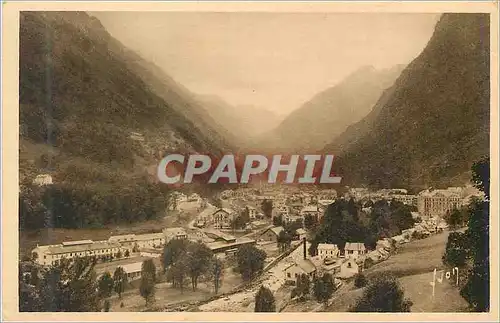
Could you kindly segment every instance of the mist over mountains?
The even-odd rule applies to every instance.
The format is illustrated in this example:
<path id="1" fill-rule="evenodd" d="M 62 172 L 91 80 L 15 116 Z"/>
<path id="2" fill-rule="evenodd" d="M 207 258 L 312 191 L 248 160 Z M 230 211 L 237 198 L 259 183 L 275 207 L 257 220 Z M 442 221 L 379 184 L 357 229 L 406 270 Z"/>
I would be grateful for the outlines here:
<path id="1" fill-rule="evenodd" d="M 267 109 L 258 107 L 251 105 L 243 105 L 235 106 L 231 105 L 219 97 L 214 95 L 198 95 L 197 98 L 206 111 L 222 128 L 226 129 L 235 139 L 240 141 L 240 144 L 246 145 L 248 141 L 276 127 L 283 118 L 283 117 Z"/>
<path id="2" fill-rule="evenodd" d="M 398 65 L 388 69 L 378 70 L 371 66 L 364 66 L 355 71 L 338 84 L 319 93 L 285 118 L 277 128 L 261 136 L 253 145 L 265 149 L 289 152 L 313 152 L 322 148 L 345 130 L 350 125 L 358 121 L 369 113 L 384 90 L 392 85 L 403 69 L 404 65 Z"/>

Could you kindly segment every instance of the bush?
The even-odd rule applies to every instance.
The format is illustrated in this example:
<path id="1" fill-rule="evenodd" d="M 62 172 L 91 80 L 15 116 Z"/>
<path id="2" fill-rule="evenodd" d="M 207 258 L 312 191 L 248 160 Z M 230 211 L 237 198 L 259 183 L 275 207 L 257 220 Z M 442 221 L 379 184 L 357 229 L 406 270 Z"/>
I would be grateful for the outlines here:
<path id="1" fill-rule="evenodd" d="M 366 277 L 361 273 L 357 274 L 356 274 L 354 281 L 354 284 L 356 288 L 360 288 L 365 287 L 368 281 Z"/>
<path id="2" fill-rule="evenodd" d="M 357 300 L 355 305 L 349 309 L 352 312 L 409 312 L 413 303 L 408 299 L 404 297 L 404 291 L 400 285 L 396 277 L 384 275 L 373 279 L 363 292 L 363 295 Z"/>
<path id="3" fill-rule="evenodd" d="M 367 257 L 364 262 L 364 268 L 367 269 L 371 267 L 375 264 L 374 260 L 371 258 L 369 258 Z"/>

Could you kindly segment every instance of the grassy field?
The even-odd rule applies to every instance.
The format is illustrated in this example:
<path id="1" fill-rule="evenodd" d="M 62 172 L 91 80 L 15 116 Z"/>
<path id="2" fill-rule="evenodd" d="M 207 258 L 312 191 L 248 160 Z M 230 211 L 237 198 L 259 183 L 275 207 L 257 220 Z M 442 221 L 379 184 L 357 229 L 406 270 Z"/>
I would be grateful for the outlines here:
<path id="1" fill-rule="evenodd" d="M 397 275 L 406 295 L 413 303 L 412 312 L 462 312 L 467 311 L 467 302 L 461 297 L 457 288 L 445 280 L 441 283 L 436 283 L 435 296 L 432 298 L 432 287 L 430 283 L 433 278 L 433 271 L 443 269 L 441 258 L 444 252 L 448 235 L 447 231 L 422 240 L 414 241 L 402 246 L 398 251 L 387 260 L 373 266 L 365 271 L 365 275 L 369 277 L 375 274 L 386 273 Z M 351 305 L 355 303 L 356 299 L 362 295 L 363 289 L 356 289 L 353 286 L 344 290 L 334 296 L 333 303 L 324 311 L 333 312 L 346 312 Z"/>
<path id="2" fill-rule="evenodd" d="M 200 282 L 196 291 L 192 290 L 191 285 L 186 285 L 183 291 L 177 288 L 173 288 L 169 282 L 156 283 L 155 296 L 155 302 L 151 305 L 155 308 L 159 309 L 167 307 L 174 307 L 179 304 L 194 301 L 199 301 L 210 297 L 214 295 L 214 287 L 212 282 Z M 140 295 L 138 288 L 129 288 L 122 296 L 121 301 L 115 293 L 111 298 L 111 311 L 118 312 L 138 312 L 146 309 L 145 300 Z M 229 291 L 242 282 L 240 275 L 233 272 L 232 268 L 227 268 L 224 273 L 221 287 L 218 293 L 224 293 Z M 119 305 L 123 303 L 123 308 Z"/>

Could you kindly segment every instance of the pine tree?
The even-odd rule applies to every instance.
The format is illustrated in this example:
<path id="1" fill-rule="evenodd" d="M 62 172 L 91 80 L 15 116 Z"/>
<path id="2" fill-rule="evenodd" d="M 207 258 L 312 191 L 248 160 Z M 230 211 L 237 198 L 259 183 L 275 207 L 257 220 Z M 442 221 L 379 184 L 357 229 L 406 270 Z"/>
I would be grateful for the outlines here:
<path id="1" fill-rule="evenodd" d="M 113 276 L 114 286 L 114 290 L 118 295 L 121 300 L 122 293 L 124 292 L 128 282 L 128 278 L 127 275 L 122 267 L 117 267 L 115 271 Z"/>
<path id="2" fill-rule="evenodd" d="M 155 292 L 156 274 L 156 268 L 151 258 L 143 262 L 142 267 L 141 273 L 140 294 L 145 300 L 147 307 L 154 299 Z"/>
<path id="3" fill-rule="evenodd" d="M 267 288 L 263 286 L 261 286 L 261 287 L 257 293 L 255 299 L 255 312 L 275 312 L 276 308 L 275 299 L 271 291 Z"/>
<path id="4" fill-rule="evenodd" d="M 98 284 L 98 293 L 99 297 L 103 298 L 107 298 L 110 297 L 113 290 L 114 284 L 113 278 L 112 278 L 110 273 L 109 272 L 105 272 L 99 279 Z"/>

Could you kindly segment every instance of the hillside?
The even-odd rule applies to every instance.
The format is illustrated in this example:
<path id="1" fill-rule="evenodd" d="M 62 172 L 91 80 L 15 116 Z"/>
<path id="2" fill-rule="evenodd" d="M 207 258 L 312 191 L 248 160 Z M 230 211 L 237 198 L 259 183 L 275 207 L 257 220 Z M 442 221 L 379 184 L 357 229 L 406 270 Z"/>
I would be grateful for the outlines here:
<path id="1" fill-rule="evenodd" d="M 321 149 L 334 138 L 341 133 L 350 125 L 365 117 L 371 110 L 383 91 L 391 86 L 404 67 L 398 65 L 393 68 L 378 70 L 370 66 L 363 67 L 355 71 L 340 83 L 319 93 L 285 118 L 277 128 L 265 134 L 257 141 L 256 146 L 283 151 L 303 151 L 310 152 Z"/>
<path id="2" fill-rule="evenodd" d="M 430 284 L 433 278 L 433 269 L 442 270 L 446 268 L 441 264 L 449 231 L 425 239 L 413 241 L 400 247 L 396 254 L 366 270 L 364 274 L 368 279 L 378 274 L 392 274 L 398 278 L 406 297 L 410 298 L 413 303 L 410 312 L 468 312 L 468 304 L 460 295 L 460 290 L 448 281 L 436 284 L 435 299 L 432 298 L 432 288 Z M 354 305 L 357 299 L 362 295 L 363 289 L 356 289 L 352 283 L 335 295 L 329 307 L 323 312 L 347 312 L 350 306 Z"/>
<path id="3" fill-rule="evenodd" d="M 120 167 L 132 166 L 138 163 L 144 166 L 156 164 L 163 153 L 168 150 L 221 152 L 231 147 L 221 133 L 209 124 L 202 108 L 197 105 L 190 93 L 148 62 L 126 48 L 108 34 L 97 19 L 80 12 L 50 13 L 30 13 L 21 14 L 20 45 L 20 127 L 21 151 L 32 160 L 36 160 L 41 149 L 32 150 L 33 145 L 47 145 L 47 150 L 71 158 L 83 158 L 90 163 L 108 164 L 117 163 Z M 138 132 L 144 136 L 139 141 L 129 137 L 131 132 Z M 57 162 L 50 165 L 58 169 L 62 165 Z"/>
<path id="4" fill-rule="evenodd" d="M 404 70 L 393 86 L 385 91 L 371 112 L 359 122 L 351 126 L 323 150 L 338 155 L 336 167 L 346 184 L 358 185 L 363 184 L 381 187 L 415 187 L 457 185 L 465 183 L 470 177 L 468 173 L 473 162 L 489 152 L 489 113 L 490 109 L 489 78 L 489 19 L 487 14 L 444 14 L 436 26 L 435 31 L 423 52 Z"/>
<path id="5" fill-rule="evenodd" d="M 144 60 L 110 36 L 98 20 L 82 12 L 23 12 L 20 17 L 20 84 L 19 88 L 20 118 L 20 182 L 22 186 L 20 215 L 22 225 L 30 222 L 32 226 L 49 225 L 71 227 L 98 225 L 105 223 L 148 219 L 163 211 L 166 188 L 156 183 L 156 167 L 162 156 L 168 151 L 185 152 L 210 152 L 216 155 L 232 149 L 227 135 L 214 126 L 204 110 L 194 99 L 193 95 L 150 63 Z M 45 189 L 23 190 L 39 172 L 52 174 L 55 186 Z M 37 224 L 24 220 L 34 218 Z"/>
<path id="6" fill-rule="evenodd" d="M 269 110 L 251 105 L 233 106 L 216 96 L 212 95 L 199 95 L 198 100 L 206 111 L 221 127 L 225 129 L 242 144 L 246 145 L 250 139 L 251 141 L 257 136 L 269 131 L 278 125 L 282 118 Z"/>

